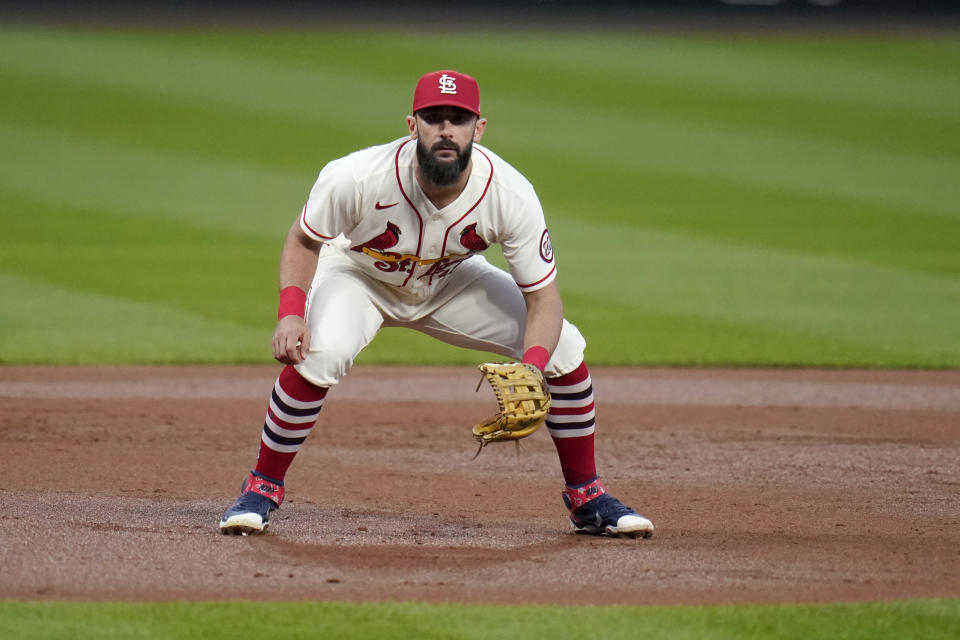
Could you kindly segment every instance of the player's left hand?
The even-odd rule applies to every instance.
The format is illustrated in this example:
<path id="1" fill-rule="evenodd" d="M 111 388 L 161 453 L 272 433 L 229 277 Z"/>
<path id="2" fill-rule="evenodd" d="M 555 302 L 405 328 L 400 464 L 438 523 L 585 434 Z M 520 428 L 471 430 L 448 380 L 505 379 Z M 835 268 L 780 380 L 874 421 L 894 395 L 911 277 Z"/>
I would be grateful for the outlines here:
<path id="1" fill-rule="evenodd" d="M 303 318 L 295 315 L 289 315 L 279 319 L 272 341 L 273 352 L 275 359 L 284 364 L 293 365 L 303 362 L 309 350 L 311 336 L 310 331 Z"/>
<path id="2" fill-rule="evenodd" d="M 480 444 L 478 455 L 484 446 L 492 442 L 523 439 L 536 431 L 544 420 L 551 403 L 551 397 L 543 373 L 535 366 L 531 364 L 515 362 L 511 363 L 483 363 L 478 367 L 483 375 L 480 382 L 485 378 L 492 387 L 499 406 L 499 412 L 489 419 L 474 426 L 472 432 Z"/>

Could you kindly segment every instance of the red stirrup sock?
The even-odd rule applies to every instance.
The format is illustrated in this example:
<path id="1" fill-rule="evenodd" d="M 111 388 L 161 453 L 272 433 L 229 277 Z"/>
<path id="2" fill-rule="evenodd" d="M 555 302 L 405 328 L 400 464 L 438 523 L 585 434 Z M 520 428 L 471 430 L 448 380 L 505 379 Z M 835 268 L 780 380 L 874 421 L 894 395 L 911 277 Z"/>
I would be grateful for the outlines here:
<path id="1" fill-rule="evenodd" d="M 278 482 L 282 482 L 291 463 L 312 429 L 321 409 L 328 388 L 314 385 L 301 377 L 294 367 L 288 365 L 283 369 L 276 382 L 271 397 L 263 428 L 259 454 L 255 471 L 260 474 Z"/>
<path id="2" fill-rule="evenodd" d="M 597 477 L 594 455 L 594 446 L 595 412 L 591 378 L 586 364 L 582 362 L 575 370 L 562 376 L 546 380 L 553 400 L 546 418 L 546 425 L 556 447 L 564 477 L 567 485 L 578 485 L 589 482 Z"/>

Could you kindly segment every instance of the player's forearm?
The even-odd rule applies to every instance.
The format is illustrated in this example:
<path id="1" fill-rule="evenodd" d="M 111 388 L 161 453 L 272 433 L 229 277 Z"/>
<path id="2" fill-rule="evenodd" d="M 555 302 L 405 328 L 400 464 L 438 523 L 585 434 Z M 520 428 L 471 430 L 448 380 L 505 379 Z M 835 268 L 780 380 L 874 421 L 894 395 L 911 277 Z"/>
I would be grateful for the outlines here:
<path id="1" fill-rule="evenodd" d="M 531 348 L 540 347 L 546 350 L 547 354 L 552 354 L 558 343 L 562 327 L 563 315 L 563 308 L 561 298 L 555 282 L 539 290 L 524 295 L 527 308 L 527 314 L 524 338 L 524 351 L 528 352 Z"/>
<path id="2" fill-rule="evenodd" d="M 279 268 L 279 286 L 280 290 L 290 286 L 295 286 L 305 291 L 309 290 L 317 265 L 318 256 L 321 245 L 306 236 L 300 231 L 298 223 L 294 223 L 288 234 L 282 251 Z"/>
<path id="3" fill-rule="evenodd" d="M 316 270 L 320 245 L 305 235 L 299 228 L 299 223 L 294 223 L 288 234 L 282 251 L 279 270 L 280 300 L 278 308 L 278 323 L 272 341 L 274 357 L 284 364 L 295 365 L 303 362 L 309 351 L 311 334 L 304 321 L 307 293 Z"/>

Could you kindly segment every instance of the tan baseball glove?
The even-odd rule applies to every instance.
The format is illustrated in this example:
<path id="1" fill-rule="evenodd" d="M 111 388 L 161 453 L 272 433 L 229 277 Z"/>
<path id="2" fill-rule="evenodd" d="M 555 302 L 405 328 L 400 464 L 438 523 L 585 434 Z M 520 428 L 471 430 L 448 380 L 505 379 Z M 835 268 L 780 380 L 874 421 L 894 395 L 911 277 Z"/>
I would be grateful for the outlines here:
<path id="1" fill-rule="evenodd" d="M 478 367 L 483 375 L 477 387 L 477 391 L 485 378 L 493 388 L 499 407 L 499 412 L 489 419 L 474 426 L 472 432 L 480 444 L 477 454 L 489 443 L 510 440 L 517 441 L 534 433 L 544 421 L 550 406 L 551 398 L 542 372 L 533 365 L 514 362 L 512 363 L 483 363 Z"/>

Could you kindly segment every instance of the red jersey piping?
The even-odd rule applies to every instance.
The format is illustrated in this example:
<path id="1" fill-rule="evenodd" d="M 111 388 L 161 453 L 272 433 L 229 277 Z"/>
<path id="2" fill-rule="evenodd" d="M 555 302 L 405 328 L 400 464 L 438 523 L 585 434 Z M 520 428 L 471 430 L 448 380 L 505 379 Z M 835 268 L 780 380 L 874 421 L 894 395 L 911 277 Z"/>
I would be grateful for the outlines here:
<path id="1" fill-rule="evenodd" d="M 548 274 L 539 280 L 535 282 L 527 284 L 523 284 L 517 283 L 517 286 L 521 288 L 527 288 L 535 286 L 545 281 L 555 272 L 556 268 L 556 263 L 553 267 Z"/>
<path id="2" fill-rule="evenodd" d="M 301 225 L 307 229 L 311 233 L 318 237 L 328 240 L 332 239 L 332 236 L 327 236 L 318 232 L 311 227 L 306 221 L 306 214 L 308 199 L 305 203 L 301 215 Z"/>
<path id="3" fill-rule="evenodd" d="M 492 181 L 494 170 L 492 161 L 490 161 L 489 157 L 478 148 L 474 147 L 487 161 L 490 167 L 490 175 L 481 195 L 474 205 L 469 208 L 466 213 L 448 227 L 445 233 L 443 243 L 441 247 L 440 255 L 445 255 L 446 251 L 446 246 L 450 230 L 458 224 L 472 212 L 480 203 L 484 198 Z"/>
<path id="4" fill-rule="evenodd" d="M 415 255 L 419 256 L 421 251 L 423 236 L 423 218 L 418 210 L 404 190 L 399 169 L 399 157 L 400 153 L 405 146 L 414 140 L 410 139 L 401 144 L 396 153 L 395 158 L 395 165 L 396 179 L 401 193 L 406 201 L 411 207 L 418 217 L 419 223 L 419 230 L 418 243 Z M 413 274 L 416 270 L 416 266 L 413 266 L 409 274 L 401 286 L 406 286 Z"/>

